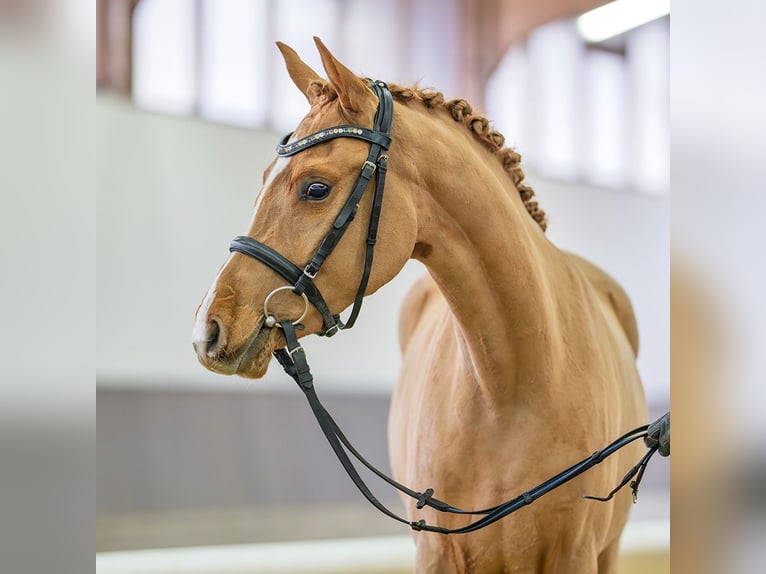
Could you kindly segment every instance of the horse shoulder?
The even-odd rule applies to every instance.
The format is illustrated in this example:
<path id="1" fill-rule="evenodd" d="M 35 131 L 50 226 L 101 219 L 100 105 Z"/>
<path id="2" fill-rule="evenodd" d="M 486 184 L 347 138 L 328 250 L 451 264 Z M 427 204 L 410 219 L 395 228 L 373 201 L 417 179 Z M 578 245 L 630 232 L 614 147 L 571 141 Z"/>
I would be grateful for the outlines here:
<path id="1" fill-rule="evenodd" d="M 599 295 L 607 301 L 613 310 L 633 350 L 634 354 L 638 355 L 639 343 L 639 338 L 637 324 L 631 301 L 626 293 L 616 280 L 594 264 L 572 253 L 567 253 L 578 269 L 583 273 Z"/>
<path id="2" fill-rule="evenodd" d="M 415 283 L 406 296 L 401 308 L 399 318 L 399 327 L 398 331 L 400 348 L 402 353 L 406 350 L 411 338 L 417 327 L 427 310 L 428 304 L 434 296 L 438 296 L 439 292 L 437 287 L 430 275 L 425 275 Z"/>

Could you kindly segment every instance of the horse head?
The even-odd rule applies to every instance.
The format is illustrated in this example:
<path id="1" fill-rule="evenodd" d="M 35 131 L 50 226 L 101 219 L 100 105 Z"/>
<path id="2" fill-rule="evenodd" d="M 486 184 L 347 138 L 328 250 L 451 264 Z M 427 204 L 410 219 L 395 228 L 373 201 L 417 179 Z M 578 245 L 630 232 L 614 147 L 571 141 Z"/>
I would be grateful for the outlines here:
<path id="1" fill-rule="evenodd" d="M 272 351 L 285 345 L 276 321 L 300 319 L 299 336 L 328 331 L 328 315 L 300 296 L 304 289 L 278 289 L 289 285 L 284 275 L 254 256 L 247 256 L 247 245 L 254 245 L 301 268 L 310 262 L 349 203 L 374 144 L 363 138 L 338 136 L 306 143 L 305 137 L 326 134 L 341 126 L 372 130 L 381 99 L 368 81 L 356 76 L 328 51 L 319 38 L 315 39 L 328 80 L 323 79 L 288 46 L 278 43 L 291 79 L 308 100 L 311 109 L 280 147 L 277 156 L 265 169 L 247 235 L 234 241 L 231 252 L 197 310 L 192 340 L 199 360 L 205 367 L 216 372 L 259 378 L 265 374 Z M 315 276 L 303 278 L 311 291 L 316 290 L 332 313 L 338 313 L 356 300 L 368 250 L 368 222 L 373 211 L 373 193 L 379 172 L 372 176 L 358 202 L 354 200 L 348 225 Z M 407 183 L 394 168 L 385 181 L 385 205 L 380 216 L 375 256 L 363 294 L 370 294 L 393 278 L 412 254 L 417 232 L 414 202 Z"/>

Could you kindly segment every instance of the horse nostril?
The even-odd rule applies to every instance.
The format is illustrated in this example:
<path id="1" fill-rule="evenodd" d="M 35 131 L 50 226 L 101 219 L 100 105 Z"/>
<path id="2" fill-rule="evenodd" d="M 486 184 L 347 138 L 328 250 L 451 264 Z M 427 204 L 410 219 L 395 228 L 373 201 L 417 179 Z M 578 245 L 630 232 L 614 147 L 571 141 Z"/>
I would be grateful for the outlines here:
<path id="1" fill-rule="evenodd" d="M 218 322 L 214 319 L 208 323 L 207 339 L 205 340 L 208 344 L 208 348 L 215 345 L 219 337 L 220 333 L 220 326 Z"/>
<path id="2" fill-rule="evenodd" d="M 207 359 L 218 359 L 223 353 L 227 344 L 227 333 L 225 325 L 219 316 L 205 313 L 198 313 L 196 317 L 192 333 L 192 344 L 199 359 L 203 364 L 207 362 Z"/>
<path id="3" fill-rule="evenodd" d="M 206 337 L 204 343 L 205 353 L 209 356 L 214 356 L 218 354 L 225 344 L 225 333 L 222 325 L 220 321 L 217 317 L 210 317 L 210 318 L 207 324 Z"/>

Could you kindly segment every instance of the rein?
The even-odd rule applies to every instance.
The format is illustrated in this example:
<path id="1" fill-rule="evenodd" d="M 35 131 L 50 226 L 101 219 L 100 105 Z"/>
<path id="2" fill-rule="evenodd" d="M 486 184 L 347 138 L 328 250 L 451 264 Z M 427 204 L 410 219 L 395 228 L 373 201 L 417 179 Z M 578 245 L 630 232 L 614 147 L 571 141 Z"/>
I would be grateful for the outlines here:
<path id="1" fill-rule="evenodd" d="M 292 134 L 285 136 L 276 149 L 279 157 L 288 157 L 329 140 L 341 137 L 361 139 L 370 143 L 370 150 L 351 193 L 308 264 L 302 269 L 273 248 L 247 236 L 238 236 L 230 243 L 230 249 L 252 257 L 274 270 L 290 284 L 273 290 L 264 301 L 264 327 L 280 327 L 287 346 L 274 351 L 274 355 L 287 374 L 298 384 L 327 440 L 344 469 L 363 496 L 381 512 L 415 530 L 447 534 L 468 533 L 490 525 L 582 474 L 633 441 L 643 438 L 649 449 L 637 464 L 631 468 L 617 487 L 605 497 L 584 496 L 599 501 L 608 501 L 635 476 L 630 484 L 635 502 L 639 486 L 649 460 L 659 450 L 665 456 L 664 445 L 658 439 L 659 430 L 653 431 L 666 416 L 669 436 L 669 413 L 653 424 L 639 427 L 623 435 L 602 449 L 516 497 L 495 506 L 479 510 L 462 510 L 434 497 L 432 487 L 420 493 L 401 484 L 375 467 L 356 450 L 318 398 L 305 352 L 298 341 L 296 329 L 303 329 L 302 322 L 311 303 L 322 316 L 323 326 L 319 335 L 328 337 L 353 326 L 359 314 L 371 271 L 384 190 L 393 117 L 393 99 L 385 82 L 369 81 L 379 101 L 372 130 L 363 127 L 346 125 L 325 129 L 293 142 L 288 141 Z M 374 174 L 376 178 L 367 238 L 364 268 L 351 313 L 346 322 L 341 321 L 339 314 L 333 314 L 313 280 L 344 234 L 357 212 L 360 201 Z M 451 529 L 429 524 L 424 520 L 411 521 L 390 510 L 376 498 L 359 474 L 350 457 L 349 453 L 370 471 L 396 489 L 415 500 L 417 510 L 428 506 L 443 513 L 484 516 L 464 526 Z M 305 308 L 298 320 L 277 320 L 268 310 L 269 300 L 277 291 L 290 290 L 304 299 Z"/>
<path id="2" fill-rule="evenodd" d="M 283 321 L 281 325 L 287 346 L 273 353 L 285 371 L 298 385 L 303 392 L 316 419 L 327 440 L 344 469 L 363 496 L 382 513 L 393 519 L 408 525 L 412 530 L 449 534 L 464 534 L 483 528 L 507 516 L 577 477 L 634 441 L 643 438 L 650 448 L 637 464 L 629 470 L 617 487 L 605 497 L 583 496 L 587 498 L 600 501 L 608 501 L 634 477 L 637 478 L 630 483 L 635 503 L 640 483 L 649 460 L 661 447 L 657 440 L 648 431 L 668 415 L 651 425 L 645 425 L 635 428 L 593 454 L 518 496 L 495 506 L 479 510 L 462 510 L 434 497 L 434 490 L 429 488 L 422 492 L 417 492 L 401 484 L 378 469 L 364 458 L 352 445 L 317 396 L 305 352 L 298 342 L 294 325 L 289 321 Z M 385 482 L 415 500 L 417 510 L 427 506 L 444 513 L 466 515 L 485 515 L 465 526 L 451 529 L 429 524 L 424 520 L 411 521 L 390 510 L 375 497 L 357 471 L 347 453 L 352 454 L 357 460 Z"/>

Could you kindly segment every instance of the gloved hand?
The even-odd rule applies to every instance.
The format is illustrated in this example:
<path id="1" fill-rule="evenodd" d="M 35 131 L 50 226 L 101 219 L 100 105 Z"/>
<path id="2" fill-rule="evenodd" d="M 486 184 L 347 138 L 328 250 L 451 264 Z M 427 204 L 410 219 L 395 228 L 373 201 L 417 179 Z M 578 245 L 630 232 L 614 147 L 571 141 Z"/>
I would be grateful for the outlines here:
<path id="1" fill-rule="evenodd" d="M 649 448 L 658 446 L 658 452 L 663 456 L 669 456 L 670 452 L 670 412 L 667 413 L 649 425 L 647 431 L 648 435 L 644 439 L 645 445 Z"/>

